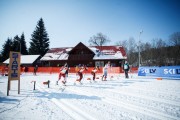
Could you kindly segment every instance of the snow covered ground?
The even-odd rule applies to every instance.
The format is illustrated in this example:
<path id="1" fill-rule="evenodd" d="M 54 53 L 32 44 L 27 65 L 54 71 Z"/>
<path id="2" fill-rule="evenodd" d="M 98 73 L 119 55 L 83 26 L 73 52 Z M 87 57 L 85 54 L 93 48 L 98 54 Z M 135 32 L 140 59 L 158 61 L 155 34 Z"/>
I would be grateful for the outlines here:
<path id="1" fill-rule="evenodd" d="M 12 81 L 11 84 L 10 96 L 6 96 L 7 92 L 7 76 L 0 77 L 0 120 L 122 120 L 180 120 L 180 80 L 170 80 L 166 79 L 160 80 L 156 80 L 155 78 L 139 77 L 135 74 L 131 75 L 132 78 L 128 79 L 124 79 L 124 75 L 109 75 L 108 81 L 102 81 L 98 79 L 94 82 L 91 83 L 86 79 L 93 76 L 89 75 L 85 75 L 82 86 L 79 84 L 73 85 L 74 81 L 76 78 L 76 74 L 70 74 L 67 81 L 67 85 L 63 91 L 61 84 L 55 85 L 59 74 L 39 74 L 35 76 L 31 74 L 22 74 L 21 77 L 21 90 L 19 95 L 18 92 L 18 85 L 17 81 Z M 42 83 L 48 80 L 50 80 L 50 88 Z M 33 90 L 33 85 L 32 81 L 36 80 L 36 90 Z M 109 77 L 113 76 L 113 78 Z"/>

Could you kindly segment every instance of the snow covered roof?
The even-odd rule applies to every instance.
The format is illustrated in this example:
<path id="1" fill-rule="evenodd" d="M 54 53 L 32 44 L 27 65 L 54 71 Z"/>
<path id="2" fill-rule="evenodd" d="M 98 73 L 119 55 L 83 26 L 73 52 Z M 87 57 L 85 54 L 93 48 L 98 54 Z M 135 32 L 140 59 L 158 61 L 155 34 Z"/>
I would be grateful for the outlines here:
<path id="1" fill-rule="evenodd" d="M 32 64 L 36 59 L 37 61 L 37 58 L 41 55 L 21 55 L 21 64 Z M 9 64 L 9 57 L 7 60 L 2 63 Z"/>
<path id="2" fill-rule="evenodd" d="M 128 58 L 126 56 L 126 54 L 123 47 L 121 46 L 90 46 L 92 47 L 88 47 L 95 53 L 95 55 L 93 59 L 95 60 L 110 59 L 124 59 Z"/>
<path id="3" fill-rule="evenodd" d="M 67 60 L 69 56 L 68 52 L 72 50 L 72 47 L 68 47 L 70 48 L 66 47 L 64 48 L 53 48 L 48 51 L 40 60 Z"/>
<path id="4" fill-rule="evenodd" d="M 126 55 L 124 48 L 121 46 L 90 46 L 86 48 L 89 48 L 93 53 L 94 51 L 95 56 L 94 56 L 93 60 L 114 59 L 125 59 L 127 58 Z M 48 51 L 41 59 L 42 61 L 49 60 L 68 60 L 69 54 L 69 52 L 74 48 L 72 47 L 63 47 L 61 48 L 53 48 Z"/>

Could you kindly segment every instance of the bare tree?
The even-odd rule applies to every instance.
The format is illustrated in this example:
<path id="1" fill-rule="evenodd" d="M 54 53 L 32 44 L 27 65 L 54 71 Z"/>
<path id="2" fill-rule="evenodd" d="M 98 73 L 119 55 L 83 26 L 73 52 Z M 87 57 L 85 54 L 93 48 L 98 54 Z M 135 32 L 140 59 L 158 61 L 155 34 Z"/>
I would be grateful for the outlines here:
<path id="1" fill-rule="evenodd" d="M 105 35 L 104 35 L 101 33 L 97 33 L 97 35 L 94 35 L 92 38 L 91 36 L 88 42 L 91 44 L 89 45 L 101 46 L 107 43 L 108 42 L 110 42 L 109 38 Z"/>
<path id="2" fill-rule="evenodd" d="M 156 44 L 156 54 L 155 52 L 156 56 L 155 57 L 156 61 L 156 65 L 161 66 L 165 64 L 166 56 L 167 52 L 164 48 L 166 47 L 166 43 L 161 39 L 157 39 Z"/>
<path id="3" fill-rule="evenodd" d="M 151 43 L 147 42 L 148 43 L 142 43 L 140 44 L 141 60 L 142 65 L 147 66 L 157 66 L 174 65 L 180 65 L 180 32 L 175 32 L 177 33 L 173 33 L 169 38 L 169 41 L 171 46 L 167 46 L 166 42 L 160 38 L 153 39 Z M 118 45 L 122 45 L 124 48 L 126 52 L 128 59 L 129 63 L 132 65 L 137 65 L 138 57 L 138 47 L 136 43 L 133 38 L 130 38 L 127 40 L 120 41 L 116 43 Z"/>
<path id="4" fill-rule="evenodd" d="M 169 40 L 172 46 L 175 46 L 170 49 L 172 58 L 174 62 L 174 65 L 176 65 L 180 64 L 180 32 L 176 32 L 171 35 L 170 36 Z"/>
<path id="5" fill-rule="evenodd" d="M 141 56 L 141 60 L 143 60 L 142 63 L 143 65 L 147 65 L 150 66 L 152 61 L 152 58 L 153 54 L 151 49 L 152 47 L 150 43 L 148 42 L 144 43 L 146 44 L 142 44 L 142 49 Z"/>
<path id="6" fill-rule="evenodd" d="M 157 44 L 157 48 L 161 48 L 166 46 L 166 43 L 161 39 L 157 39 L 156 46 Z"/>
<path id="7" fill-rule="evenodd" d="M 124 50 L 125 49 L 127 57 L 129 64 L 133 65 L 134 63 L 134 66 L 137 61 L 137 55 L 135 54 L 137 50 L 136 47 L 137 49 L 136 44 L 136 43 L 133 37 L 131 37 L 127 40 L 125 40 L 119 41 L 115 44 L 123 46 Z"/>
<path id="8" fill-rule="evenodd" d="M 169 41 L 171 45 L 176 46 L 180 46 L 180 32 L 176 32 L 171 35 L 170 34 L 170 38 Z"/>
<path id="9" fill-rule="evenodd" d="M 135 63 L 137 62 L 137 58 L 138 58 L 136 54 L 133 53 L 136 53 L 137 49 L 137 47 L 135 46 L 137 46 L 134 38 L 132 37 L 131 36 L 128 40 L 128 51 L 127 55 L 129 63 L 132 65 L 137 65 Z"/>
<path id="10" fill-rule="evenodd" d="M 126 55 L 128 52 L 128 41 L 126 40 L 121 40 L 123 41 L 118 41 L 116 44 L 116 45 L 123 46 L 125 51 L 126 51 Z"/>

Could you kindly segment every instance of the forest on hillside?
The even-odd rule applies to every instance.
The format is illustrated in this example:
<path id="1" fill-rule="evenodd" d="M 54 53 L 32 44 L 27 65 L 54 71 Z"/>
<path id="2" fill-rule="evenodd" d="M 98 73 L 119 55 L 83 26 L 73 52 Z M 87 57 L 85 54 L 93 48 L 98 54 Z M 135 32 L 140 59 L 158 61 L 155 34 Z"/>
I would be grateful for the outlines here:
<path id="1" fill-rule="evenodd" d="M 176 65 L 180 65 L 180 32 L 175 32 L 169 36 L 169 39 L 165 41 L 166 40 L 158 39 L 153 39 L 152 41 L 144 43 L 140 42 L 141 41 L 135 42 L 137 41 L 133 38 L 129 38 L 128 40 L 124 40 L 117 43 L 117 45 L 122 45 L 125 49 L 127 55 L 127 59 L 131 66 L 138 66 L 139 59 L 139 55 L 140 57 L 140 65 L 143 66 L 163 66 Z M 139 54 L 140 52 L 140 55 Z"/>

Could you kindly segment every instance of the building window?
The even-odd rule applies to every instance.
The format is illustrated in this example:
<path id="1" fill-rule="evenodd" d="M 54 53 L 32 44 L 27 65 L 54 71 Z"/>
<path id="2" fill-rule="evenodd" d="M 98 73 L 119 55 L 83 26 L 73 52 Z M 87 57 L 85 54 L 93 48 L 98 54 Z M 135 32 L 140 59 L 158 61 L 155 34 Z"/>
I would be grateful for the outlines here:
<path id="1" fill-rule="evenodd" d="M 95 64 L 95 66 L 103 67 L 104 65 L 104 61 L 96 61 Z"/>

